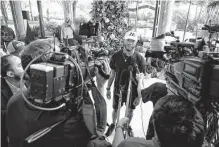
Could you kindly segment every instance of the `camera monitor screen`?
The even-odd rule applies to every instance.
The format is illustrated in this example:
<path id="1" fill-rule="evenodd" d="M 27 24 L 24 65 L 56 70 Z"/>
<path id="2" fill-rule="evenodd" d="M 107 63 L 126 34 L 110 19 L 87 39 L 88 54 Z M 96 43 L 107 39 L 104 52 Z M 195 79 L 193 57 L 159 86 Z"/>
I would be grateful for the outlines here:
<path id="1" fill-rule="evenodd" d="M 185 71 L 187 73 L 194 75 L 196 75 L 197 69 L 194 67 L 187 64 L 185 64 L 184 72 Z"/>

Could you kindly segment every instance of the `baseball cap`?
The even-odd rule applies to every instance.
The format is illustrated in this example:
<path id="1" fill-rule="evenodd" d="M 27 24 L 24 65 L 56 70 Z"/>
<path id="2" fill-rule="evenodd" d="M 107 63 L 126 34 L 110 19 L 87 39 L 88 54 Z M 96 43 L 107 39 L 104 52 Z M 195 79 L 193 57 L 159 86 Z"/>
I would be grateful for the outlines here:
<path id="1" fill-rule="evenodd" d="M 130 31 L 126 33 L 124 37 L 124 39 L 131 39 L 137 41 L 138 39 L 137 33 L 133 31 Z"/>
<path id="2" fill-rule="evenodd" d="M 7 49 L 10 54 L 15 54 L 21 51 L 25 48 L 25 43 L 20 41 L 12 40 L 14 41 L 12 41 L 8 44 Z"/>

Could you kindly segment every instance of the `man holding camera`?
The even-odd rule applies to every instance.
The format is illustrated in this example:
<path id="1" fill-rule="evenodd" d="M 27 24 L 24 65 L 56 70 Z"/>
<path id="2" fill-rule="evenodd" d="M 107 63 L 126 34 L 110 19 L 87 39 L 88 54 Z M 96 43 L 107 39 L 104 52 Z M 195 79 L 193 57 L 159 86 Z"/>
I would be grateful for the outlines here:
<path id="1" fill-rule="evenodd" d="M 85 89 L 74 88 L 74 90 L 83 90 L 83 95 L 76 95 L 73 90 L 69 91 L 65 87 L 58 90 L 54 91 L 53 87 L 56 87 L 60 85 L 68 85 L 63 83 L 63 77 L 69 77 L 68 75 L 62 76 L 62 67 L 59 63 L 68 63 L 71 61 L 61 61 L 59 57 L 64 57 L 65 54 L 56 52 L 57 53 L 52 53 L 53 47 L 49 41 L 43 39 L 41 40 L 37 40 L 28 44 L 21 56 L 22 64 L 25 69 L 31 61 L 35 60 L 30 67 L 31 70 L 27 70 L 27 73 L 30 74 L 30 89 L 24 90 L 22 88 L 23 92 L 16 93 L 9 101 L 7 107 L 7 113 L 6 118 L 8 134 L 11 147 L 18 147 L 16 146 L 28 147 L 94 147 L 92 146 L 105 147 L 109 145 L 109 144 L 104 137 L 98 134 L 97 130 L 94 106 L 88 92 L 88 86 L 83 85 Z M 46 92 L 52 90 L 52 96 L 48 97 L 49 94 L 40 90 L 46 86 Z M 52 84 L 51 80 L 48 82 L 48 78 L 53 80 L 59 79 L 59 82 Z M 62 94 L 57 96 L 57 91 L 61 93 L 64 88 L 65 90 Z M 102 104 L 101 101 L 95 102 L 96 105 Z M 51 59 L 49 55 L 55 55 Z M 56 73 L 55 77 L 50 73 Z M 47 63 L 50 58 L 51 63 Z M 47 82 L 43 83 L 44 78 Z M 50 70 L 55 68 L 57 70 Z M 52 60 L 53 58 L 57 59 Z M 100 100 L 100 99 L 94 98 Z"/>
<path id="2" fill-rule="evenodd" d="M 138 38 L 136 32 L 130 31 L 125 34 L 124 39 L 124 47 L 122 47 L 120 51 L 116 52 L 111 58 L 110 62 L 111 74 L 108 82 L 107 93 L 107 98 L 111 100 L 111 93 L 110 88 L 115 78 L 114 88 L 113 107 L 112 120 L 113 120 L 112 124 L 109 127 L 107 133 L 106 131 L 106 136 L 109 136 L 112 132 L 114 130 L 117 118 L 117 114 L 119 109 L 120 94 L 122 91 L 122 97 L 121 104 L 126 103 L 127 93 L 129 90 L 131 91 L 130 96 L 129 106 L 127 106 L 128 110 L 128 114 L 129 122 L 131 121 L 133 115 L 133 111 L 140 101 L 140 99 L 137 94 L 137 85 L 134 78 L 135 78 L 137 72 L 141 72 L 145 73 L 145 65 L 146 67 L 145 59 L 137 52 L 135 50 Z M 129 75 L 130 71 L 129 72 L 130 68 L 133 69 L 132 74 L 133 72 L 133 76 L 131 89 L 132 90 L 128 89 L 128 85 L 130 77 Z M 129 132 L 131 132 L 131 128 L 129 125 Z"/>
<path id="3" fill-rule="evenodd" d="M 73 104 L 54 111 L 45 111 L 37 109 L 33 107 L 24 101 L 23 97 L 21 92 L 17 92 L 9 101 L 7 107 L 6 121 L 8 133 L 9 138 L 11 147 L 23 146 L 34 147 L 73 147 L 71 146 L 80 147 L 86 147 L 90 139 L 91 135 L 83 120 L 77 113 L 77 111 L 73 111 L 76 106 Z M 40 55 L 47 50 L 49 53 L 53 48 L 50 43 L 42 40 L 36 40 L 28 45 L 24 51 L 21 57 L 23 66 L 27 66 L 34 58 Z M 39 135 L 37 140 L 31 143 L 26 144 L 25 138 L 46 127 L 49 127 L 62 121 L 59 125 L 44 136 Z M 24 94 L 26 98 L 33 102 L 30 95 L 31 91 L 29 90 L 24 90 Z M 47 103 L 46 106 L 49 107 L 53 107 L 58 104 L 53 101 Z M 48 56 L 43 56 L 38 60 L 46 62 L 48 57 Z M 38 103 L 35 98 L 34 105 L 41 106 L 42 104 Z M 38 61 L 35 62 L 38 63 Z"/>

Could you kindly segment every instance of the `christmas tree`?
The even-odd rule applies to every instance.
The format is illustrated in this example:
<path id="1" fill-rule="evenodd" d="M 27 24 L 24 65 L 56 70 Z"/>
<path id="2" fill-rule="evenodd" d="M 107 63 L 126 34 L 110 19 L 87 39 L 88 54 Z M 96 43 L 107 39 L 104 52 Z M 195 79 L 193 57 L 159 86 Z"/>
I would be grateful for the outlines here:
<path id="1" fill-rule="evenodd" d="M 130 28 L 128 25 L 128 19 L 129 15 L 127 3 L 126 1 L 98 1 L 98 0 L 93 3 L 93 7 L 91 12 L 93 20 L 98 21 L 101 23 L 101 32 L 102 40 L 104 40 L 104 46 L 106 49 L 109 48 L 116 50 L 119 50 L 122 43 L 123 38 L 126 32 L 130 30 Z"/>

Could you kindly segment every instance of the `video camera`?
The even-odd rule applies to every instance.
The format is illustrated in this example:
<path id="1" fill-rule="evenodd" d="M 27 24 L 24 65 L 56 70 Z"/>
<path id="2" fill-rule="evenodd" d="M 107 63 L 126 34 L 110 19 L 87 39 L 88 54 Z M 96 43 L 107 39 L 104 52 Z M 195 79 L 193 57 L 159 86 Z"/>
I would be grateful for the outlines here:
<path id="1" fill-rule="evenodd" d="M 48 61 L 30 65 L 30 71 L 31 75 L 30 79 L 31 87 L 31 94 L 35 99 L 38 103 L 48 103 L 55 98 L 56 101 L 58 101 L 66 94 L 72 92 L 76 95 L 73 97 L 77 97 L 79 85 L 82 85 L 82 79 L 84 79 L 84 82 L 87 83 L 95 76 L 94 69 L 97 66 L 100 75 L 106 79 L 109 79 L 109 74 L 105 73 L 103 62 L 100 60 L 88 59 L 87 53 L 85 51 L 81 46 L 71 46 L 73 47 L 63 48 L 60 53 L 53 53 Z"/>
<path id="2" fill-rule="evenodd" d="M 208 30 L 210 33 L 219 32 L 219 25 L 204 25 L 204 27 L 202 27 L 202 30 Z"/>
<path id="3" fill-rule="evenodd" d="M 46 53 L 35 59 L 29 64 L 30 74 L 30 94 L 33 99 L 30 99 L 31 103 L 26 99 L 25 99 L 27 103 L 34 107 L 36 106 L 31 104 L 39 104 L 42 106 L 48 105 L 51 101 L 57 103 L 58 101 L 60 107 L 56 107 L 55 109 L 60 108 L 62 104 L 69 100 L 69 97 L 73 98 L 74 101 L 78 99 L 83 90 L 83 86 L 87 83 L 91 84 L 93 76 L 95 78 L 95 67 L 97 67 L 100 75 L 106 79 L 110 78 L 109 77 L 109 73 L 105 73 L 104 66 L 104 62 L 100 59 L 97 60 L 93 58 L 89 58 L 88 54 L 85 49 L 81 46 L 75 46 L 67 47 L 63 46 L 60 53 L 55 52 L 51 53 Z M 31 64 L 34 63 L 41 57 L 47 56 L 49 54 L 50 59 L 43 62 L 41 61 L 36 64 Z M 49 108 L 37 107 L 42 110 L 45 108 L 45 110 L 55 110 Z M 81 103 L 78 101 L 74 103 Z"/>
<path id="4" fill-rule="evenodd" d="M 98 34 L 99 34 L 101 30 L 101 26 L 99 22 L 94 22 L 90 21 L 87 23 L 81 23 L 80 26 L 79 35 L 83 35 L 88 37 L 88 38 L 92 36 L 98 36 Z"/>
<path id="5" fill-rule="evenodd" d="M 61 49 L 61 52 L 66 53 L 73 58 L 79 63 L 88 62 L 93 65 L 91 66 L 93 67 L 88 67 L 92 69 L 92 68 L 97 67 L 100 75 L 106 79 L 110 78 L 109 77 L 109 74 L 105 73 L 104 68 L 103 70 L 104 66 L 103 63 L 103 59 L 102 59 L 98 57 L 103 57 L 108 55 L 109 54 L 105 51 L 101 49 L 99 50 L 90 50 L 89 52 L 85 50 L 86 49 L 81 46 L 73 46 L 69 47 L 65 47 Z M 84 67 L 83 65 L 82 67 Z M 82 69 L 83 71 L 83 68 Z"/>
<path id="6" fill-rule="evenodd" d="M 71 60 L 67 54 L 63 53 L 53 53 L 49 60 L 47 62 L 43 62 L 35 64 L 30 65 L 30 82 L 31 96 L 35 98 L 38 102 L 43 103 L 47 103 L 54 99 L 59 100 L 67 93 L 71 92 L 73 90 L 82 82 L 82 77 L 86 82 L 89 78 L 86 74 L 86 70 L 84 65 L 82 63 L 80 66 L 80 70 L 76 63 Z M 93 69 L 91 69 L 91 77 L 95 76 Z"/>
<path id="7" fill-rule="evenodd" d="M 198 102 L 201 98 L 206 98 L 208 95 L 207 99 L 209 99 L 209 97 L 216 98 L 219 100 L 219 91 L 215 88 L 219 86 L 219 53 L 204 53 L 203 57 L 202 58 L 196 57 L 186 57 L 182 58 L 177 62 L 171 65 L 169 65 L 165 74 L 166 78 L 168 82 L 177 92 L 185 97 L 187 97 L 190 101 L 194 103 Z"/>
<path id="8" fill-rule="evenodd" d="M 215 53 L 203 52 L 203 57 L 187 57 L 181 58 L 178 62 L 168 65 L 167 70 L 165 74 L 165 78 L 167 82 L 167 86 L 175 95 L 180 95 L 191 102 L 196 105 L 198 109 L 201 113 L 206 123 L 206 138 L 208 142 L 211 142 L 212 140 L 218 132 L 219 128 L 218 126 L 219 116 L 218 117 L 219 111 L 219 57 L 219 53 Z"/>

